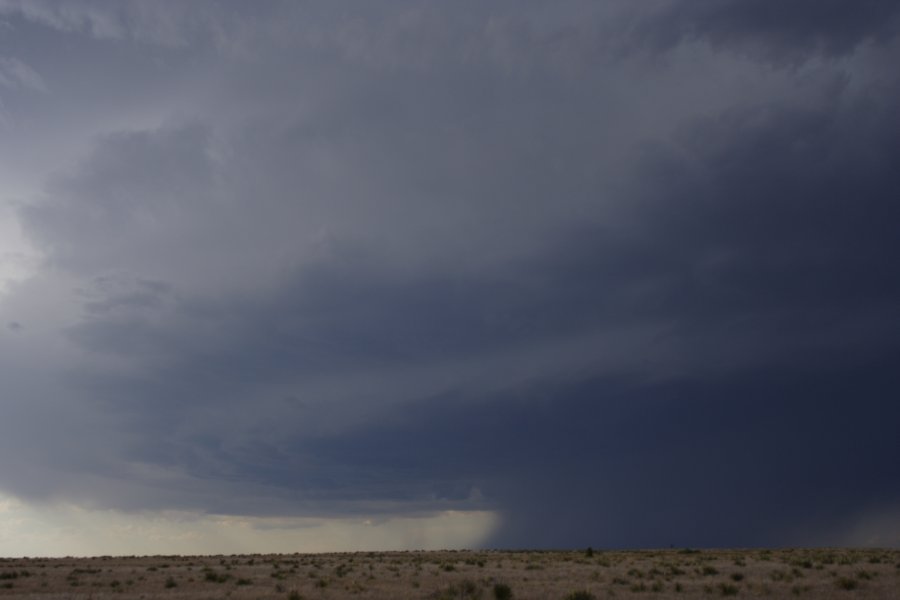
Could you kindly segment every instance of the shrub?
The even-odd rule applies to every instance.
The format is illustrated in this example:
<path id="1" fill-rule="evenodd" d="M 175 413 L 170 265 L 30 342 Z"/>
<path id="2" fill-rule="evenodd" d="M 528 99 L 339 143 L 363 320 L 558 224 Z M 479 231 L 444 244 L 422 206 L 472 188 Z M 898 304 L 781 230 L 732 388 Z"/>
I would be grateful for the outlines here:
<path id="1" fill-rule="evenodd" d="M 579 591 L 575 591 L 566 596 L 564 600 L 595 600 L 595 596 L 589 592 L 585 590 L 581 590 Z"/>
<path id="2" fill-rule="evenodd" d="M 177 584 L 173 578 L 172 577 L 168 577 L 165 582 L 165 588 L 173 588 L 177 586 Z"/>
<path id="3" fill-rule="evenodd" d="M 214 571 L 210 570 L 205 572 L 205 580 L 213 582 L 222 583 L 226 582 L 231 576 L 227 574 L 219 574 Z"/>
<path id="4" fill-rule="evenodd" d="M 509 600 L 513 597 L 511 588 L 507 584 L 501 583 L 496 583 L 493 588 L 493 592 L 495 600 Z"/>
<path id="5" fill-rule="evenodd" d="M 857 588 L 858 584 L 856 580 L 851 578 L 845 577 L 840 577 L 836 582 L 837 588 L 845 590 L 852 590 Z"/>
<path id="6" fill-rule="evenodd" d="M 721 596 L 732 596 L 737 595 L 739 587 L 731 584 L 723 583 L 718 586 Z"/>
<path id="7" fill-rule="evenodd" d="M 459 599 L 478 600 L 482 594 L 482 589 L 473 581 L 469 580 L 465 580 L 456 585 L 452 585 L 446 588 L 434 592 L 428 597 L 437 600 L 455 600 Z"/>
<path id="8" fill-rule="evenodd" d="M 459 586 L 460 592 L 460 596 L 468 598 L 479 598 L 481 595 L 481 590 L 475 582 L 467 579 L 461 582 Z"/>

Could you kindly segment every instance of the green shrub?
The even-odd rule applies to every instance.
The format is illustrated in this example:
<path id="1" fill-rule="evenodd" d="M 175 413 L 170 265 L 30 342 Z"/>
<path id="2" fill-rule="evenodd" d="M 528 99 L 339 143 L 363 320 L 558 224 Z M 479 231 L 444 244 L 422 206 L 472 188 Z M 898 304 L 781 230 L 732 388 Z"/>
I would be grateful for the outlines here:
<path id="1" fill-rule="evenodd" d="M 581 590 L 579 591 L 575 591 L 566 596 L 564 600 L 595 600 L 595 596 L 589 592 L 585 590 Z"/>

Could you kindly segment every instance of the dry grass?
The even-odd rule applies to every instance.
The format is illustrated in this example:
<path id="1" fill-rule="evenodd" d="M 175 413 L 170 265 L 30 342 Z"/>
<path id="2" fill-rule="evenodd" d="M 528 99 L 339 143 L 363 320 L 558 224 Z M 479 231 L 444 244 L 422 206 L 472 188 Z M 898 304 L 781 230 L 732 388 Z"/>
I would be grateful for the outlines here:
<path id="1" fill-rule="evenodd" d="M 42 559 L 38 558 L 0 559 L 0 597 L 57 600 L 129 598 L 336 600 L 345 598 L 446 600 L 510 598 L 519 600 L 538 599 L 581 600 L 614 598 L 708 598 L 712 597 L 842 599 L 900 598 L 900 550 L 797 549 L 793 550 L 705 550 L 553 552 L 462 551 L 420 552 L 388 552 L 273 555 L 117 557 Z"/>

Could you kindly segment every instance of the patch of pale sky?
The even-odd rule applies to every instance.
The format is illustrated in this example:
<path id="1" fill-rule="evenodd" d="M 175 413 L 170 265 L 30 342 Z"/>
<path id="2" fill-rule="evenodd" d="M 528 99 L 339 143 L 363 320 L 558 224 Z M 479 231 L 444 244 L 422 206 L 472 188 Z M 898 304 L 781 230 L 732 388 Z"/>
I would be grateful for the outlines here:
<path id="1" fill-rule="evenodd" d="M 38 505 L 25 503 L 13 497 L 0 494 L 0 556 L 88 556 L 100 554 L 193 554 L 214 552 L 229 554 L 269 552 L 305 552 L 459 548 L 476 547 L 487 539 L 497 524 L 497 515 L 484 511 L 445 511 L 427 515 L 379 518 L 361 516 L 350 518 L 274 518 L 216 515 L 177 511 L 127 513 L 109 510 L 92 510 L 70 503 Z"/>

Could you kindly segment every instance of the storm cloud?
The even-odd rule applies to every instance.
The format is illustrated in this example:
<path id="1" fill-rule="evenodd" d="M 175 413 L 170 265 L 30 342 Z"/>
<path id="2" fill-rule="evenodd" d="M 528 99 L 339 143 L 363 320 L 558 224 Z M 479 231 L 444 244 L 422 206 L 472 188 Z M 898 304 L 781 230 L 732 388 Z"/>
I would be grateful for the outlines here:
<path id="1" fill-rule="evenodd" d="M 0 347 L 0 491 L 37 507 L 65 503 L 124 513 L 178 511 L 265 519 L 420 518 L 453 512 L 498 515 L 482 545 L 513 547 L 867 544 L 900 544 L 900 486 L 896 480 L 900 337 L 899 237 L 900 151 L 898 6 L 892 2 L 744 2 L 359 4 L 339 9 L 331 4 L 0 2 L 0 111 L 4 230 L 16 233 L 3 248 Z"/>

